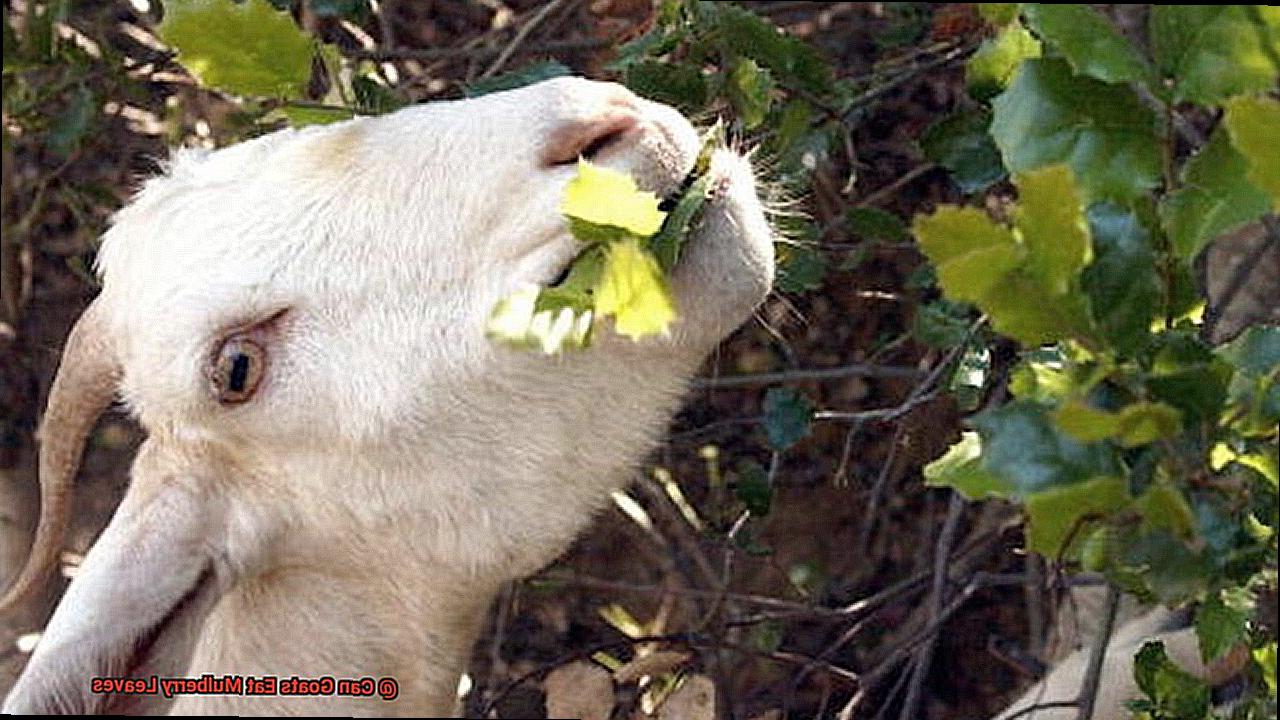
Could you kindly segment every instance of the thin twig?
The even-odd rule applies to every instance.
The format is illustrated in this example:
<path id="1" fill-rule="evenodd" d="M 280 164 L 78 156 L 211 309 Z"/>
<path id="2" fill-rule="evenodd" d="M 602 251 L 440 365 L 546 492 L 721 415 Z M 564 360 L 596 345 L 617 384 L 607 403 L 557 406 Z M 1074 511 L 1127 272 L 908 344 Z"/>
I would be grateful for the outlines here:
<path id="1" fill-rule="evenodd" d="M 1028 637 L 1027 650 L 1037 659 L 1043 658 L 1045 641 L 1045 630 L 1046 624 L 1044 608 L 1043 557 L 1036 553 L 1027 553 L 1024 562 L 1024 569 L 1028 578 L 1024 588 L 1028 619 Z"/>
<path id="2" fill-rule="evenodd" d="M 916 407 L 933 399 L 939 392 L 934 386 L 946 370 L 957 360 L 968 344 L 969 340 L 986 321 L 984 316 L 974 321 L 968 329 L 962 342 L 951 348 L 945 356 L 912 391 L 905 401 L 895 407 L 876 410 L 847 412 L 843 411 L 819 411 L 814 414 L 814 420 L 858 421 L 875 420 L 892 421 L 907 414 Z"/>
<path id="3" fill-rule="evenodd" d="M 1113 632 L 1121 593 L 1115 586 L 1108 584 L 1106 600 L 1102 627 L 1091 648 L 1088 663 L 1077 701 L 1079 705 L 1077 720 L 1092 720 L 1102 668 L 1105 660 L 1107 648 Z"/>
<path id="4" fill-rule="evenodd" d="M 949 502 L 948 513 L 935 547 L 933 584 L 929 601 L 929 611 L 932 623 L 942 610 L 945 591 L 946 572 L 950 561 L 951 549 L 966 503 L 960 494 L 952 491 Z M 910 720 L 914 716 L 923 693 L 924 683 L 930 668 L 938 634 L 933 634 L 925 642 L 919 651 L 913 668 L 911 681 L 899 716 L 900 720 Z"/>
<path id="5" fill-rule="evenodd" d="M 1032 705 L 1020 710 L 1004 719 L 1005 720 L 1015 720 L 1032 714 L 1041 710 L 1069 708 L 1076 707 L 1078 702 L 1072 700 L 1070 701 L 1055 701 L 1043 702 Z"/>
<path id="6" fill-rule="evenodd" d="M 872 420 L 883 421 L 891 421 L 896 420 L 909 413 L 917 407 L 932 400 L 937 396 L 937 392 L 932 392 L 925 395 L 910 398 L 897 406 L 872 410 L 858 411 L 816 411 L 813 416 L 814 421 L 844 421 L 863 422 Z"/>
<path id="7" fill-rule="evenodd" d="M 485 72 L 481 74 L 480 79 L 485 79 L 493 76 L 501 69 L 528 37 L 534 29 L 538 27 L 548 16 L 562 5 L 565 0 L 553 0 L 546 4 L 526 23 L 520 29 L 512 40 L 507 45 Z"/>
<path id="8" fill-rule="evenodd" d="M 718 389 L 755 386 L 789 382 L 832 380 L 853 377 L 890 378 L 909 378 L 921 376 L 922 372 L 916 368 L 901 366 L 890 366 L 860 363 L 836 367 L 828 368 L 797 369 L 773 372 L 711 377 L 701 377 L 693 380 L 691 386 L 695 389 Z"/>
<path id="9" fill-rule="evenodd" d="M 854 206 L 858 208 L 866 208 L 876 205 L 890 197 L 906 185 L 923 175 L 935 169 L 937 165 L 932 162 L 924 162 L 900 176 L 890 183 L 876 190 L 860 200 Z"/>
<path id="10" fill-rule="evenodd" d="M 717 591 L 659 585 L 653 584 L 646 585 L 575 574 L 546 573 L 533 579 L 537 581 L 560 582 L 586 588 L 605 590 L 612 592 L 629 592 L 643 594 L 660 594 L 664 593 L 700 599 L 713 599 L 721 595 L 736 603 L 757 605 L 812 616 L 830 618 L 844 618 L 848 614 L 839 609 L 811 605 L 765 596 L 732 592 L 724 593 Z"/>
<path id="11" fill-rule="evenodd" d="M 874 86 L 850 102 L 841 119 L 846 123 L 852 122 L 857 112 L 866 105 L 902 85 L 931 70 L 943 67 L 965 57 L 977 49 L 978 44 L 975 40 L 945 49 L 940 56 L 912 67 L 881 84 Z"/>
<path id="12" fill-rule="evenodd" d="M 506 48 L 496 46 L 479 45 L 472 47 L 465 46 L 446 48 L 397 48 L 393 49 L 381 48 L 370 50 L 359 49 L 345 50 L 344 56 L 354 59 L 382 62 L 407 60 L 422 61 L 432 61 L 456 59 L 483 59 L 501 54 Z M 527 51 L 531 53 L 554 53 L 601 49 L 615 44 L 614 38 L 585 38 L 576 40 L 547 42 L 528 46 Z"/>
<path id="13" fill-rule="evenodd" d="M 864 512 L 863 526 L 858 545 L 861 553 L 866 554 L 869 548 L 874 532 L 881 499 L 884 495 L 884 491 L 896 462 L 898 451 L 905 433 L 905 425 L 899 424 L 895 428 L 891 441 L 888 455 L 883 464 L 871 491 L 871 496 Z"/>
<path id="14" fill-rule="evenodd" d="M 1234 268 L 1217 302 L 1209 302 L 1206 308 L 1201 333 L 1202 339 L 1213 343 L 1217 326 L 1237 296 L 1243 289 L 1267 252 L 1274 247 L 1280 246 L 1280 222 L 1275 214 L 1270 213 L 1260 218 L 1266 234 Z"/>

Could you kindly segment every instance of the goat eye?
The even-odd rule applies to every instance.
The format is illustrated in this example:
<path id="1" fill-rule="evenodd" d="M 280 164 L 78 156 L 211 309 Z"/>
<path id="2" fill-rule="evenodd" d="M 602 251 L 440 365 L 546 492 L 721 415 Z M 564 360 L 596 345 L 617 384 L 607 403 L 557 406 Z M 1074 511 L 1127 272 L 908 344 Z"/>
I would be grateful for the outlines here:
<path id="1" fill-rule="evenodd" d="M 265 350 L 257 343 L 245 337 L 234 336 L 224 341 L 215 356 L 211 374 L 213 391 L 218 401 L 223 404 L 236 404 L 244 402 L 251 398 L 263 377 L 266 358 Z"/>

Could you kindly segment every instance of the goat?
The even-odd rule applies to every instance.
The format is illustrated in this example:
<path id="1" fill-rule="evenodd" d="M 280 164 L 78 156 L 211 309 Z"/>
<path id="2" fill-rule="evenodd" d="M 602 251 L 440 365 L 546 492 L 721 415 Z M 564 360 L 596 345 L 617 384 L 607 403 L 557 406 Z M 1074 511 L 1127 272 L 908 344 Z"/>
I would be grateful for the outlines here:
<path id="1" fill-rule="evenodd" d="M 772 286 L 773 240 L 747 159 L 726 148 L 712 156 L 713 197 L 670 277 L 679 315 L 668 336 L 633 342 L 601 329 L 590 349 L 554 357 L 497 346 L 484 335 L 490 308 L 524 284 L 551 281 L 579 249 L 556 208 L 580 154 L 627 174 L 658 195 L 673 193 L 695 163 L 700 138 L 682 115 L 613 84 L 564 77 L 480 98 L 416 105 L 388 115 L 271 134 L 214 152 L 183 151 L 114 218 L 97 258 L 103 289 L 70 333 L 40 432 L 41 518 L 29 561 L 3 604 L 10 605 L 39 585 L 61 548 L 80 449 L 97 413 L 120 397 L 148 432 L 120 507 L 85 558 L 3 708 L 7 712 L 153 712 L 235 714 L 447 714 L 488 605 L 502 583 L 534 572 L 558 556 L 618 488 L 676 410 L 688 379 L 718 342 L 748 317 Z M 400 684 L 395 700 L 344 696 L 107 694 L 91 678 L 203 676 L 390 677 Z"/>
<path id="2" fill-rule="evenodd" d="M 1159 606 L 1145 610 L 1122 603 L 1124 620 L 1110 637 L 1103 660 L 1092 717 L 1096 720 L 1129 720 L 1133 715 L 1125 706 L 1127 701 L 1142 697 L 1134 673 L 1134 657 L 1146 641 L 1162 641 L 1170 659 L 1193 674 L 1213 684 L 1218 684 L 1230 678 L 1240 670 L 1238 655 L 1230 655 L 1214 663 L 1206 664 L 1201 660 L 1198 639 L 1184 612 L 1173 611 Z M 1078 631 L 1079 639 L 1084 646 L 1069 653 L 1058 662 L 1049 673 L 997 716 L 993 720 L 1024 718 L 1030 720 L 1075 720 L 1080 710 L 1074 703 L 1081 691 L 1093 643 L 1101 627 L 1087 627 Z M 1081 606 L 1084 613 L 1096 615 L 1102 612 L 1104 590 L 1097 586 L 1072 589 L 1073 604 Z M 1059 637 L 1072 635 L 1059 622 Z M 1064 619 L 1068 612 L 1064 609 L 1060 614 Z"/>

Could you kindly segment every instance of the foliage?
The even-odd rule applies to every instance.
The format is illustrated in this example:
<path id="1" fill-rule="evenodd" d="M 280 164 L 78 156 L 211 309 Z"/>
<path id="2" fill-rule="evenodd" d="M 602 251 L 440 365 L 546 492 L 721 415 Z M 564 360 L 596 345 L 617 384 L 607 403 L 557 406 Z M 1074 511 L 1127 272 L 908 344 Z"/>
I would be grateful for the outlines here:
<path id="1" fill-rule="evenodd" d="M 1196 627 L 1205 660 L 1216 660 L 1243 642 L 1261 659 L 1275 643 L 1253 620 L 1256 595 L 1275 591 L 1277 504 L 1275 451 L 1280 410 L 1280 328 L 1254 327 L 1221 348 L 1207 343 L 1199 309 L 1182 300 L 1178 286 L 1198 253 L 1217 236 L 1261 218 L 1276 207 L 1276 138 L 1280 128 L 1280 104 L 1271 96 L 1280 68 L 1280 14 L 1272 8 L 1233 6 L 1156 6 L 1151 13 L 1152 54 L 1148 56 L 1089 5 L 1025 5 L 968 63 L 975 109 L 965 111 L 970 134 L 990 112 L 989 133 L 1017 193 L 998 221 L 976 207 L 945 205 L 915 219 L 912 227 L 948 298 L 971 304 L 1024 349 L 1008 383 L 1013 402 L 985 409 L 968 420 L 974 429 L 924 472 L 930 485 L 950 486 L 971 498 L 998 497 L 1020 502 L 1028 516 L 1027 548 L 1105 574 L 1111 581 L 1142 597 L 1172 604 L 1197 603 Z M 1136 674 L 1146 698 L 1132 705 L 1142 718 L 1211 718 L 1208 687 L 1170 661 L 1157 643 L 1138 654 Z M 1206 141 L 1176 136 L 1187 102 L 1226 112 Z M 969 193 L 985 186 L 973 180 L 975 162 L 944 146 L 933 154 Z M 1274 707 L 1274 690 L 1256 680 L 1248 708 Z M 1180 159 L 1179 141 L 1196 143 L 1189 155 Z M 953 147 L 981 148 L 975 137 Z"/>
<path id="2" fill-rule="evenodd" d="M 625 83 L 640 94 L 672 104 L 696 118 L 714 114 L 730 118 L 727 131 L 743 145 L 757 147 L 772 171 L 782 198 L 806 192 L 812 173 L 845 130 L 841 119 L 854 97 L 854 88 L 835 77 L 830 66 L 811 45 L 783 33 L 770 22 L 732 3 L 662 0 L 650 31 L 623 46 L 610 68 L 620 74 Z M 787 292 L 801 292 L 820 288 L 826 272 L 826 260 L 807 243 L 818 235 L 817 230 L 805 217 L 779 217 L 779 226 L 785 239 L 779 242 L 779 288 Z"/>
<path id="3" fill-rule="evenodd" d="M 982 4 L 986 32 L 965 66 L 968 101 L 919 136 L 923 156 L 946 170 L 968 204 L 943 204 L 907 224 L 883 209 L 851 208 L 842 220 L 852 234 L 871 242 L 904 242 L 911 234 L 928 260 L 912 290 L 943 295 L 916 308 L 914 338 L 937 347 L 966 346 L 957 365 L 984 364 L 1001 348 L 1019 348 L 1007 377 L 1008 403 L 992 403 L 1004 390 L 944 379 L 972 415 L 959 443 L 925 469 L 926 482 L 974 499 L 997 498 L 1017 503 L 1027 515 L 1026 547 L 1071 567 L 1094 571 L 1144 599 L 1195 607 L 1202 656 L 1213 661 L 1246 644 L 1253 661 L 1246 712 L 1275 713 L 1275 638 L 1254 622 L 1254 605 L 1276 585 L 1280 328 L 1254 327 L 1221 347 L 1206 340 L 1202 302 L 1188 291 L 1196 258 L 1214 238 L 1280 210 L 1280 102 L 1274 97 L 1280 66 L 1280 9 L 1261 6 L 1153 6 L 1144 47 L 1133 42 L 1092 5 Z M 731 3 L 662 0 L 646 32 L 621 47 L 608 70 L 642 95 L 674 105 L 694 117 L 724 116 L 732 142 L 758 149 L 784 200 L 802 195 L 858 114 L 869 85 L 837 76 L 815 48 Z M 597 316 L 612 316 L 617 332 L 635 337 L 662 332 L 673 316 L 665 279 L 707 188 L 700 177 L 669 211 L 618 177 L 583 167 L 561 210 L 584 247 L 559 284 L 516 292 L 495 309 L 491 333 L 550 352 L 585 345 Z M 289 0 L 169 0 L 159 34 L 201 83 L 238 98 L 252 132 L 388 112 L 407 102 L 372 62 L 347 58 L 295 24 Z M 4 19 L 5 121 L 25 133 L 45 133 L 50 153 L 71 158 L 92 140 L 105 96 L 137 92 L 127 80 L 117 57 L 94 58 L 54 30 L 70 10 L 67 0 L 38 4 L 20 34 Z M 1133 706 L 1145 718 L 1210 718 L 1206 687 L 1152 645 L 1139 652 L 1135 669 L 1146 698 Z M 806 217 L 782 215 L 778 288 L 795 294 L 827 283 L 827 260 L 813 243 L 822 233 Z M 799 391 L 774 387 L 764 395 L 762 422 L 770 451 L 785 452 L 812 432 L 814 405 Z M 736 466 L 734 495 L 755 517 L 767 514 L 773 499 L 772 471 L 746 459 Z M 568 73 L 568 66 L 547 60 L 461 88 L 473 97 Z M 350 16 L 362 3 L 317 0 L 309 5 L 317 15 Z M 913 23 L 881 46 L 919 42 L 923 23 Z M 890 4 L 889 12 L 920 15 L 919 4 Z M 984 315 L 991 327 L 973 335 L 973 313 Z M 735 541 L 751 550 L 746 530 Z"/>
<path id="4" fill-rule="evenodd" d="M 632 339 L 665 334 L 675 315 L 671 292 L 652 246 L 667 218 L 655 194 L 639 190 L 630 176 L 580 160 L 577 176 L 567 184 L 560 208 L 574 237 L 584 246 L 571 264 L 564 280 L 548 288 L 523 288 L 497 304 L 489 322 L 489 335 L 515 345 L 536 347 L 549 354 L 590 344 L 592 324 L 599 318 L 613 317 L 615 331 Z M 702 198 L 694 189 L 691 202 L 696 205 Z M 678 255 L 680 237 L 671 246 Z"/>

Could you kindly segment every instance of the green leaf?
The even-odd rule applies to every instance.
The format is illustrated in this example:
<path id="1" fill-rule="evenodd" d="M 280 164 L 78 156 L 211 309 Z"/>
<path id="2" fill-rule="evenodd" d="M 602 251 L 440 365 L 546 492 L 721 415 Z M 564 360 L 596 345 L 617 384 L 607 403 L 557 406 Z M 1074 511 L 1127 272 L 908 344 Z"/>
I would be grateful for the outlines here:
<path id="1" fill-rule="evenodd" d="M 1087 534 L 1080 546 L 1080 560 L 1082 569 L 1088 572 L 1105 572 L 1111 568 L 1115 558 L 1117 546 L 1120 540 L 1119 534 L 1114 527 L 1108 526 L 1096 527 Z"/>
<path id="2" fill-rule="evenodd" d="M 1248 328 L 1219 351 L 1219 355 L 1229 362 L 1239 372 L 1251 377 L 1260 378 L 1275 374 L 1280 367 L 1280 327 L 1255 325 Z"/>
<path id="3" fill-rule="evenodd" d="M 1099 200 L 1133 201 L 1158 184 L 1161 177 L 1161 153 L 1156 115 L 1127 86 L 1109 84 L 1088 78 L 1074 76 L 1066 62 L 1059 59 L 1032 59 L 1024 62 L 1005 91 L 994 99 L 991 133 L 1007 167 L 1012 173 L 1022 173 L 1048 165 L 1063 163 L 1070 165 L 1088 203 Z"/>
<path id="4" fill-rule="evenodd" d="M 824 257 L 816 248 L 806 245 L 783 243 L 775 243 L 777 258 L 778 272 L 776 284 L 778 290 L 789 293 L 798 293 L 815 290 L 821 287 L 827 270 L 827 263 Z"/>
<path id="5" fill-rule="evenodd" d="M 1232 147 L 1225 131 L 1218 129 L 1201 151 L 1187 162 L 1181 173 L 1182 188 L 1165 196 L 1160 203 L 1160 214 L 1163 225 L 1177 254 L 1189 260 L 1214 238 L 1266 213 L 1271 205 L 1268 197 L 1248 181 L 1249 164 L 1243 156 Z"/>
<path id="6" fill-rule="evenodd" d="M 1077 441 L 1085 443 L 1096 442 L 1112 438 L 1119 432 L 1120 419 L 1118 414 L 1092 407 L 1083 400 L 1077 398 L 1067 402 L 1054 411 L 1052 417 L 1058 428 Z"/>
<path id="7" fill-rule="evenodd" d="M 1022 7 L 1028 24 L 1042 38 L 1053 44 L 1063 55 L 1077 73 L 1110 83 L 1129 82 L 1150 82 L 1154 76 L 1152 69 L 1135 47 L 1116 30 L 1112 23 L 1091 7 L 1079 4 L 1027 4 Z"/>
<path id="8" fill-rule="evenodd" d="M 238 95 L 295 98 L 303 98 L 311 75 L 314 40 L 297 26 L 288 14 L 276 11 L 264 0 L 247 0 L 239 4 L 222 0 L 186 0 L 166 4 L 164 18 L 158 29 L 159 38 L 178 52 L 178 60 L 204 85 Z"/>
<path id="9" fill-rule="evenodd" d="M 680 198 L 665 220 L 660 231 L 651 239 L 649 246 L 664 272 L 669 272 L 675 265 L 679 258 L 683 244 L 692 223 L 704 207 L 712 178 L 708 173 L 695 180 Z"/>
<path id="10" fill-rule="evenodd" d="M 1054 487 L 1029 494 L 1024 500 L 1028 517 L 1027 548 L 1048 558 L 1070 557 L 1077 553 L 1087 534 L 1076 527 L 1090 515 L 1108 515 L 1124 508 L 1131 500 L 1125 479 L 1116 477 L 1099 477 L 1092 480 Z M 1063 547 L 1071 539 L 1071 547 Z"/>
<path id="11" fill-rule="evenodd" d="M 1115 438 L 1122 447 L 1131 448 L 1151 443 L 1157 440 L 1176 436 L 1181 430 L 1181 413 L 1172 406 L 1162 403 L 1138 402 L 1125 407 L 1118 415 L 1119 423 Z"/>
<path id="12" fill-rule="evenodd" d="M 624 82 L 628 87 L 646 98 L 673 105 L 685 112 L 701 112 L 707 104 L 708 92 L 707 83 L 699 67 L 685 64 L 676 64 L 651 60 L 644 60 L 629 66 L 625 71 Z"/>
<path id="13" fill-rule="evenodd" d="M 912 334 L 915 339 L 929 346 L 940 348 L 951 348 L 965 341 L 968 335 L 968 329 L 972 322 L 970 315 L 971 309 L 969 305 L 955 303 L 940 297 L 940 299 L 917 306 L 912 327 Z"/>
<path id="14" fill-rule="evenodd" d="M 1158 482 L 1151 485 L 1137 500 L 1134 505 L 1142 517 L 1144 531 L 1163 530 L 1177 537 L 1188 538 L 1192 536 L 1197 525 L 1194 512 L 1181 492 L 1170 484 L 1163 482 Z"/>
<path id="15" fill-rule="evenodd" d="M 768 480 L 768 475 L 764 468 L 754 461 L 750 460 L 744 460 L 737 464 L 737 481 L 734 487 L 735 494 L 744 504 L 754 517 L 765 517 L 770 511 L 773 491 Z"/>
<path id="16" fill-rule="evenodd" d="M 974 432 L 964 432 L 960 441 L 950 447 L 943 456 L 925 466 L 923 470 L 927 485 L 931 487 L 951 487 L 969 500 L 981 500 L 989 497 L 1006 498 L 1011 497 L 1015 489 L 1012 484 L 982 467 L 981 458 L 982 445 L 980 436 Z"/>
<path id="17" fill-rule="evenodd" d="M 1173 100 L 1190 101 L 1206 105 L 1215 105 L 1236 94 L 1262 92 L 1274 88 L 1280 69 L 1280 8 L 1260 6 L 1215 5 L 1154 5 L 1151 10 L 1150 33 L 1153 56 L 1164 75 L 1173 81 Z"/>
<path id="18" fill-rule="evenodd" d="M 1259 666 L 1264 683 L 1274 700 L 1277 692 L 1277 642 L 1271 642 L 1263 646 L 1252 650 L 1252 656 L 1255 663 Z"/>
<path id="19" fill-rule="evenodd" d="M 325 125 L 350 119 L 355 116 L 352 110 L 341 107 L 321 107 L 285 104 L 279 108 L 279 113 L 285 116 L 293 127 L 304 127 L 314 125 Z M 267 119 L 271 119 L 270 114 Z"/>
<path id="20" fill-rule="evenodd" d="M 1167 604 L 1182 603 L 1203 593 L 1215 572 L 1213 557 L 1203 552 L 1193 552 L 1183 540 L 1162 529 L 1155 529 L 1140 536 L 1124 547 L 1122 562 L 1130 567 L 1142 569 L 1146 587 L 1158 598 Z"/>
<path id="21" fill-rule="evenodd" d="M 908 238 L 907 228 L 902 218 L 892 213 L 877 208 L 865 207 L 855 207 L 846 212 L 846 220 L 852 233 L 856 236 L 868 240 L 879 240 L 893 242 L 903 241 Z"/>
<path id="22" fill-rule="evenodd" d="M 977 3 L 980 16 L 989 23 L 997 27 L 1001 27 L 1014 21 L 1018 17 L 1019 3 Z"/>
<path id="23" fill-rule="evenodd" d="M 546 80 L 571 74 L 571 70 L 561 63 L 553 60 L 548 60 L 535 63 L 514 71 L 479 80 L 465 87 L 464 92 L 467 97 L 477 97 L 492 93 L 504 91 L 522 87 Z"/>
<path id="24" fill-rule="evenodd" d="M 1276 148 L 1277 138 L 1280 134 L 1280 101 L 1267 97 L 1236 97 L 1227 101 L 1224 122 L 1234 146 L 1244 158 L 1248 166 L 1247 177 L 1252 184 L 1270 196 L 1272 211 L 1280 212 L 1280 154 Z"/>
<path id="25" fill-rule="evenodd" d="M 989 110 L 979 109 L 957 113 L 937 122 L 925 131 L 920 140 L 921 147 L 926 157 L 949 170 L 952 178 L 962 192 L 969 194 L 981 192 L 1007 175 L 998 152 L 988 133 L 991 117 Z"/>
<path id="26" fill-rule="evenodd" d="M 635 340 L 646 336 L 666 334 L 675 316 L 674 301 L 661 269 L 653 256 L 642 248 L 637 240 L 632 239 L 609 244 L 600 283 L 596 290 L 596 311 L 600 317 L 613 316 L 615 332 Z"/>
<path id="27" fill-rule="evenodd" d="M 66 108 L 54 121 L 49 129 L 46 142 L 50 150 L 62 157 L 66 157 L 79 146 L 90 130 L 92 123 L 98 112 L 98 103 L 94 93 L 82 84 L 76 87 Z"/>
<path id="28" fill-rule="evenodd" d="M 1209 595 L 1196 613 L 1195 628 L 1199 641 L 1202 660 L 1207 663 L 1215 661 L 1236 646 L 1247 640 L 1248 623 L 1253 614 L 1255 603 L 1254 595 L 1246 588 L 1230 588 Z"/>
<path id="29" fill-rule="evenodd" d="M 1058 431 L 1051 422 L 1047 408 L 1035 402 L 1017 400 L 1002 407 L 986 411 L 972 418 L 971 423 L 982 436 L 984 467 L 1013 484 L 1022 496 L 1058 486 L 1068 486 L 1101 477 L 1117 477 L 1120 473 L 1114 452 L 1103 443 L 1083 444 Z"/>
<path id="30" fill-rule="evenodd" d="M 1092 317 L 1105 338 L 1123 353 L 1134 353 L 1149 341 L 1151 323 L 1156 314 L 1161 296 L 1160 280 L 1156 270 L 1156 256 L 1150 245 L 1149 234 L 1135 214 L 1110 203 L 1098 203 L 1089 208 L 1088 217 L 1094 260 L 1082 273 L 1081 284 L 1089 298 Z"/>
<path id="31" fill-rule="evenodd" d="M 1134 658 L 1134 677 L 1139 687 L 1151 700 L 1161 712 L 1157 717 L 1183 720 L 1202 720 L 1209 716 L 1211 693 L 1208 685 L 1179 667 L 1167 656 L 1163 641 L 1146 641 Z"/>
<path id="32" fill-rule="evenodd" d="M 1028 346 L 1039 346 L 1072 337 L 1083 337 L 1089 335 L 1087 303 L 1082 294 L 1053 295 L 1040 285 L 1040 281 L 1020 269 L 1005 275 L 1000 283 L 994 287 L 981 307 L 990 317 L 995 330 Z"/>
<path id="33" fill-rule="evenodd" d="M 1020 23 L 1014 22 L 1003 29 L 996 37 L 985 40 L 968 62 L 966 69 L 966 82 L 972 97 L 984 100 L 996 95 L 1006 88 L 1019 66 L 1024 60 L 1041 57 L 1041 43 Z"/>
<path id="34" fill-rule="evenodd" d="M 364 114 L 376 115 L 388 113 L 403 107 L 408 104 L 406 99 L 402 97 L 391 89 L 369 77 L 359 76 L 352 79 L 352 89 L 358 111 Z"/>
<path id="35" fill-rule="evenodd" d="M 996 330 L 1028 345 L 1037 345 L 1088 333 L 1088 316 L 1084 298 L 1078 293 L 1062 294 L 1060 290 L 1070 267 L 1080 265 L 1079 259 L 1071 254 L 1081 246 L 1078 241 L 1055 242 L 1059 230 L 1044 228 L 1028 220 L 1035 235 L 1033 253 L 1009 229 L 997 224 L 978 209 L 940 205 L 932 215 L 915 217 L 913 228 L 923 250 L 937 269 L 939 281 L 950 298 L 975 303 L 990 316 Z M 1043 206 L 1048 201 L 1040 197 L 1039 182 L 1053 178 L 1053 171 L 1042 177 L 1033 177 L 1029 183 L 1033 207 Z M 1055 238 L 1043 237 L 1054 232 Z"/>
<path id="36" fill-rule="evenodd" d="M 652 193 L 638 189 L 634 180 L 627 174 L 593 164 L 585 160 L 578 160 L 578 174 L 566 186 L 559 211 L 567 217 L 581 220 L 594 225 L 620 228 L 636 236 L 647 238 L 660 230 L 666 215 L 659 208 L 660 200 Z"/>
<path id="37" fill-rule="evenodd" d="M 1051 295 L 1063 295 L 1068 293 L 1076 276 L 1091 260 L 1091 249 L 1082 202 L 1069 168 L 1064 165 L 1053 165 L 1019 175 L 1014 179 L 1019 192 L 1019 204 L 1014 213 L 1014 225 L 1028 251 L 1026 268 Z"/>
<path id="38" fill-rule="evenodd" d="M 940 284 L 951 298 L 980 304 L 1002 280 L 1004 275 L 1022 263 L 1026 253 L 1011 231 L 993 221 L 982 211 L 974 208 L 950 206 L 939 206 L 932 215 L 920 215 L 915 218 L 913 230 L 923 250 L 937 269 Z"/>
<path id="39" fill-rule="evenodd" d="M 773 81 L 768 71 L 759 67 L 755 61 L 748 58 L 737 60 L 730 74 L 727 88 L 729 97 L 745 130 L 753 130 L 764 122 L 772 102 Z"/>
<path id="40" fill-rule="evenodd" d="M 1093 407 L 1076 398 L 1063 404 L 1052 416 L 1058 427 L 1073 438 L 1081 442 L 1094 442 L 1114 438 L 1122 447 L 1131 448 L 1151 443 L 1158 439 L 1176 435 L 1181 429 L 1181 414 L 1177 409 L 1162 403 L 1138 402 L 1127 406 L 1118 412 L 1111 412 Z"/>
<path id="41" fill-rule="evenodd" d="M 1075 385 L 1070 374 L 1058 367 L 1056 363 L 1052 364 L 1024 359 L 1011 372 L 1009 389 L 1015 397 L 1025 400 L 1033 400 L 1048 404 L 1061 402 L 1074 392 Z"/>
<path id="42" fill-rule="evenodd" d="M 26 17 L 25 40 L 23 49 L 28 57 L 42 64 L 57 60 L 57 54 L 60 39 L 57 29 L 57 24 L 65 21 L 70 11 L 71 0 L 55 0 L 39 6 L 31 6 Z"/>
<path id="43" fill-rule="evenodd" d="M 18 70 L 22 64 L 19 56 L 18 37 L 9 19 L 9 12 L 7 4 L 3 11 L 3 16 L 0 20 L 0 58 L 2 62 L 3 74 L 7 75 Z"/>
<path id="44" fill-rule="evenodd" d="M 789 36 L 767 20 L 747 10 L 729 3 L 709 3 L 702 6 L 712 34 L 718 39 L 725 57 L 748 57 L 772 71 L 775 79 L 784 86 L 797 87 L 817 96 L 825 96 L 831 91 L 834 81 L 831 67 L 811 44 Z"/>
<path id="45" fill-rule="evenodd" d="M 794 389 L 781 387 L 767 389 L 763 404 L 764 418 L 763 422 L 770 445 L 776 450 L 786 450 L 810 434 L 813 412 L 812 405 L 804 395 Z"/>
<path id="46" fill-rule="evenodd" d="M 802 99 L 792 99 L 775 112 L 776 117 L 768 124 L 772 132 L 766 141 L 771 155 L 777 159 L 778 169 L 783 174 L 799 171 L 807 173 L 804 158 L 814 132 L 812 128 L 814 111 L 811 105 Z"/>
<path id="47" fill-rule="evenodd" d="M 1152 399 L 1162 401 L 1180 410 L 1188 423 L 1216 422 L 1227 396 L 1228 383 L 1232 374 L 1231 367 L 1226 361 L 1216 358 L 1206 346 L 1196 338 L 1182 331 L 1166 332 L 1157 339 L 1157 346 L 1151 362 L 1151 373 L 1145 382 Z"/>

